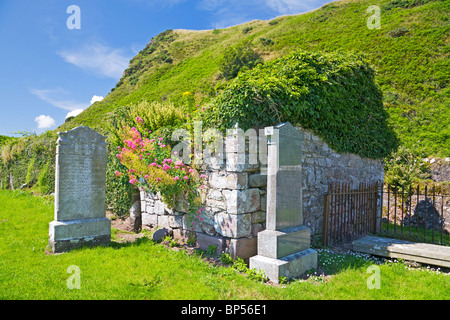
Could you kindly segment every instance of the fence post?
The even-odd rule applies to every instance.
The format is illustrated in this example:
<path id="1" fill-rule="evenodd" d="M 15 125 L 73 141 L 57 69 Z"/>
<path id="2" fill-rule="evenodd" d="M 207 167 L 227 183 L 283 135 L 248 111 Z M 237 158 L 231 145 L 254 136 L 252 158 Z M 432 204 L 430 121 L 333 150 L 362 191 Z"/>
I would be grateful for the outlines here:
<path id="1" fill-rule="evenodd" d="M 330 184 L 329 184 L 328 188 L 328 192 L 329 193 L 325 194 L 324 212 L 323 225 L 322 241 L 324 246 L 326 246 L 328 243 L 328 234 L 329 214 L 329 200 Z"/>

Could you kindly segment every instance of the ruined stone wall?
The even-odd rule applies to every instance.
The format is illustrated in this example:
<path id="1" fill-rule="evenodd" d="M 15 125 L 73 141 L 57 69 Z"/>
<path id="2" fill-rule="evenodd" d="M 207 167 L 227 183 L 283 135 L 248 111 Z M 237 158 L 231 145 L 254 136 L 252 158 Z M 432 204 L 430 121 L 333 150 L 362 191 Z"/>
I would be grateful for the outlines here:
<path id="1" fill-rule="evenodd" d="M 256 144 L 239 145 L 239 141 L 235 135 L 227 136 L 224 140 L 224 163 L 203 164 L 200 172 L 207 176 L 207 182 L 202 192 L 202 200 L 205 209 L 202 213 L 203 220 L 195 226 L 195 230 L 199 247 L 205 249 L 210 245 L 217 245 L 217 252 L 228 251 L 233 258 L 240 257 L 246 259 L 256 254 L 257 233 L 265 229 L 266 211 L 266 186 L 267 182 L 266 169 L 267 139 L 260 131 Z M 324 196 L 330 182 L 350 182 L 355 189 L 362 182 L 369 183 L 382 182 L 384 174 L 382 162 L 378 160 L 364 159 L 354 154 L 340 154 L 334 151 L 321 139 L 308 130 L 297 128 L 303 136 L 302 146 L 303 200 L 303 207 L 304 225 L 311 229 L 312 235 L 321 233 L 324 201 Z M 186 213 L 188 209 L 185 203 L 180 201 L 174 209 L 169 209 L 158 196 L 141 191 L 142 225 L 172 229 L 174 237 L 186 237 L 186 230 L 190 229 Z M 239 159 L 245 149 L 245 163 Z"/>
<path id="2" fill-rule="evenodd" d="M 303 179 L 303 202 L 304 224 L 311 229 L 313 234 L 320 234 L 322 230 L 324 203 L 324 196 L 328 189 L 328 184 L 340 182 L 350 183 L 352 188 L 356 189 L 360 183 L 377 183 L 382 184 L 384 177 L 384 168 L 381 160 L 377 160 L 364 158 L 354 154 L 341 154 L 334 151 L 324 141 L 309 130 L 298 128 L 303 134 L 302 153 L 303 157 L 302 161 Z"/>

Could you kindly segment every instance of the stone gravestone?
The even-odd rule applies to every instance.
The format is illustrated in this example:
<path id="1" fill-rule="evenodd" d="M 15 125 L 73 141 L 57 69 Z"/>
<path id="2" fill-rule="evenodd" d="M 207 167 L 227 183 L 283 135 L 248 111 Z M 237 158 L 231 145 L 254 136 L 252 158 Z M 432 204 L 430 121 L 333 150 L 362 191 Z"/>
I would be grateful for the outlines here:
<path id="1" fill-rule="evenodd" d="M 54 253 L 62 252 L 86 245 L 95 245 L 105 243 L 109 243 L 111 235 L 110 220 L 106 218 L 105 205 L 106 164 L 107 162 L 105 137 L 85 126 L 81 126 L 69 131 L 58 133 L 59 137 L 57 141 L 56 158 L 55 193 L 55 212 L 54 219 L 49 226 L 49 244 L 52 248 Z"/>
<path id="2" fill-rule="evenodd" d="M 317 268 L 317 251 L 310 249 L 310 229 L 303 225 L 301 147 L 302 137 L 299 131 L 289 123 L 283 123 L 276 126 L 265 128 L 265 133 L 268 138 L 267 183 L 266 230 L 259 232 L 257 246 L 258 254 L 250 259 L 250 269 L 264 270 L 267 277 L 273 282 L 278 283 L 280 277 L 295 278 L 312 268 Z"/>

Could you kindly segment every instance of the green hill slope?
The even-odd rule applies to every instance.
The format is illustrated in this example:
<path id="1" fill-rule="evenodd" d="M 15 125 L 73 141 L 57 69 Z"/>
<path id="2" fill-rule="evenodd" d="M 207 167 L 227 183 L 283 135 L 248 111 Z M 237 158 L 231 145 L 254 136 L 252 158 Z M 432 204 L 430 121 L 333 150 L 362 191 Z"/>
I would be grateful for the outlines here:
<path id="1" fill-rule="evenodd" d="M 97 102 L 74 119 L 57 130 L 64 130 L 82 124 L 100 129 L 106 115 L 119 107 L 144 101 L 170 101 L 181 106 L 183 102 L 183 93 L 187 91 L 194 93 L 196 103 L 205 103 L 215 97 L 227 81 L 221 74 L 220 65 L 226 48 L 234 48 L 246 43 L 265 61 L 299 50 L 355 53 L 363 56 L 376 71 L 376 79 L 383 92 L 384 105 L 390 116 L 390 121 L 397 133 L 402 144 L 425 155 L 450 156 L 450 104 L 448 84 L 449 64 L 448 56 L 450 1 L 412 0 L 387 0 L 375 2 L 362 1 L 341 1 L 328 4 L 314 11 L 299 15 L 285 16 L 269 21 L 254 21 L 224 29 L 199 31 L 169 30 L 157 36 L 135 57 L 131 60 L 129 66 L 116 86 L 101 102 Z M 381 8 L 381 29 L 371 29 L 367 28 L 367 20 L 372 13 L 367 13 L 367 8 L 374 4 Z"/>

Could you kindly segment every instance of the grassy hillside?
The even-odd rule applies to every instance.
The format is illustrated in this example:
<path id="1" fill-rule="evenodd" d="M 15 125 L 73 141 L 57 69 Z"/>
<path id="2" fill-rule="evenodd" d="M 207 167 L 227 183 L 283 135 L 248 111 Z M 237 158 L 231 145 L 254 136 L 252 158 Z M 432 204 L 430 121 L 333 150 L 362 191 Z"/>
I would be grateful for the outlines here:
<path id="1" fill-rule="evenodd" d="M 224 29 L 199 31 L 169 30 L 153 38 L 141 52 L 131 60 L 129 66 L 116 86 L 101 102 L 97 102 L 73 120 L 61 126 L 58 130 L 66 130 L 81 124 L 87 125 L 102 130 L 102 120 L 106 115 L 119 107 L 137 103 L 143 100 L 154 101 L 169 101 L 181 106 L 184 102 L 183 93 L 187 91 L 193 93 L 196 103 L 206 103 L 216 96 L 227 81 L 221 74 L 220 65 L 226 48 L 238 47 L 246 42 L 265 62 L 297 50 L 355 53 L 363 56 L 376 71 L 376 79 L 383 92 L 384 105 L 390 115 L 390 120 L 403 145 L 427 155 L 440 156 L 450 156 L 450 102 L 448 84 L 449 63 L 448 54 L 450 3 L 446 1 L 416 0 L 387 0 L 375 2 L 362 1 L 341 1 L 328 4 L 314 11 L 305 14 L 280 17 L 270 21 L 254 21 Z M 367 9 L 371 4 L 381 7 L 381 29 L 371 29 L 367 28 L 367 20 L 372 13 L 367 13 Z"/>

